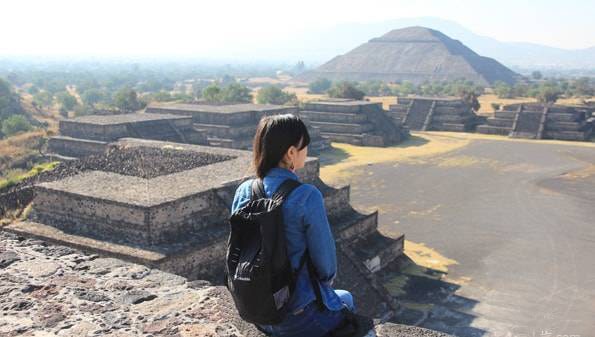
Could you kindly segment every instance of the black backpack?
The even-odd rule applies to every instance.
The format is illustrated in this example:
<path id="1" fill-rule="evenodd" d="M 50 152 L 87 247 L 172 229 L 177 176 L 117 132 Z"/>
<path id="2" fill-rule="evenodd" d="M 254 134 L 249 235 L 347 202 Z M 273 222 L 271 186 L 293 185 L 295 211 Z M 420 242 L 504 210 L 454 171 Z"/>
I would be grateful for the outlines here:
<path id="1" fill-rule="evenodd" d="M 283 202 L 295 188 L 302 184 L 298 181 L 288 178 L 280 186 L 271 198 L 266 198 L 262 179 L 254 179 L 252 183 L 252 195 L 249 202 L 230 216 L 229 221 L 231 229 L 226 257 L 225 274 L 225 284 L 230 292 L 240 316 L 244 320 L 255 324 L 270 325 L 281 323 L 287 312 L 287 304 L 294 292 L 297 274 L 307 260 L 312 283 L 319 307 L 323 306 L 314 268 L 307 251 L 301 259 L 298 270 L 293 271 L 286 250 L 285 226 L 281 207 Z"/>

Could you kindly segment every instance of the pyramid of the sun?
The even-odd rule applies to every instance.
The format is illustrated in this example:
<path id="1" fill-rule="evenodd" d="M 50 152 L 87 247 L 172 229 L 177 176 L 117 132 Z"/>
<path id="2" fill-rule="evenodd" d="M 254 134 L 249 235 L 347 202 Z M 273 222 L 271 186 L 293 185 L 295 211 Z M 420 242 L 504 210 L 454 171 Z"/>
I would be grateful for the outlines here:
<path id="1" fill-rule="evenodd" d="M 409 27 L 391 31 L 380 37 L 372 39 L 343 55 L 339 55 L 313 71 L 303 75 L 300 79 L 311 80 L 322 77 L 334 80 L 378 80 L 394 82 L 410 81 L 417 84 L 427 81 L 448 81 L 460 79 L 470 80 L 478 84 L 486 85 L 498 81 L 513 83 L 517 74 L 493 59 L 479 55 L 464 45 L 460 41 L 452 39 L 438 31 L 422 27 Z"/>

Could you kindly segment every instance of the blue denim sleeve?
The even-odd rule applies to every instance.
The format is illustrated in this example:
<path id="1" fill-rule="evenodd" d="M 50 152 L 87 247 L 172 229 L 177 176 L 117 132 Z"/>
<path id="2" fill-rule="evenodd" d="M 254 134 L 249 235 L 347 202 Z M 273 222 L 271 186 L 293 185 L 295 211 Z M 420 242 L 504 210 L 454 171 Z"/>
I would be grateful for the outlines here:
<path id="1" fill-rule="evenodd" d="M 251 188 L 251 180 L 247 180 L 239 185 L 235 192 L 234 197 L 231 208 L 231 213 L 235 212 L 240 206 L 241 204 L 248 196 L 246 196 L 248 189 L 249 185 Z"/>
<path id="2" fill-rule="evenodd" d="M 335 278 L 337 269 L 335 241 L 329 224 L 322 194 L 314 185 L 312 191 L 307 198 L 304 204 L 304 220 L 306 228 L 306 234 L 307 246 L 314 265 L 318 273 L 320 282 L 330 286 Z"/>

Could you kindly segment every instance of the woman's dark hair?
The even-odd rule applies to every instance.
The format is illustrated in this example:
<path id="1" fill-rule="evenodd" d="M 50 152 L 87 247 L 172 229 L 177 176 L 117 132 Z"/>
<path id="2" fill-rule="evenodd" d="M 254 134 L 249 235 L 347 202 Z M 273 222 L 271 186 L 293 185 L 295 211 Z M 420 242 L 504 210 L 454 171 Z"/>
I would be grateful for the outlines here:
<path id="1" fill-rule="evenodd" d="M 279 115 L 264 116 L 258 124 L 253 143 L 253 163 L 256 174 L 259 178 L 263 178 L 270 169 L 277 166 L 287 151 L 292 145 L 301 150 L 307 146 L 310 142 L 310 137 L 306 127 L 302 120 L 298 116 L 291 114 L 283 114 Z"/>

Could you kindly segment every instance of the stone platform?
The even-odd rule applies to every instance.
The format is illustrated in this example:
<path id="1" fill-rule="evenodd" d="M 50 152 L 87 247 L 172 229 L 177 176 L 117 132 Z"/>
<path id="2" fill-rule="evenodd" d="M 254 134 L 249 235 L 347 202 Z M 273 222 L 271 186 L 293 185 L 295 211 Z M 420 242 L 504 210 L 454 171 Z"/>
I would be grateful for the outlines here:
<path id="1" fill-rule="evenodd" d="M 387 146 L 397 144 L 409 135 L 408 130 L 401 125 L 400 121 L 393 120 L 384 113 L 381 103 L 377 103 L 365 101 L 345 100 L 325 100 L 323 101 L 315 101 L 306 103 L 304 109 L 299 114 L 309 119 L 312 125 L 320 129 L 322 138 L 332 141 L 368 146 Z"/>
<path id="2" fill-rule="evenodd" d="M 104 153 L 109 143 L 125 137 L 170 141 L 183 143 L 200 144 L 206 144 L 206 136 L 193 128 L 191 118 L 182 116 L 167 114 L 153 114 L 131 113 L 129 114 L 105 115 L 97 115 L 83 116 L 71 119 L 67 119 L 59 121 L 59 136 L 51 137 L 48 142 L 48 149 L 50 153 L 68 157 L 80 157 Z"/>
<path id="3" fill-rule="evenodd" d="M 487 118 L 486 124 L 477 126 L 477 131 L 481 133 L 506 135 L 517 138 L 542 139 L 551 139 L 585 141 L 590 140 L 593 130 L 593 125 L 587 119 L 585 110 L 576 108 L 572 106 L 533 104 L 516 104 L 504 106 L 502 109 L 495 112 L 493 117 Z"/>
<path id="4" fill-rule="evenodd" d="M 102 257 L 61 245 L 48 244 L 42 241 L 24 238 L 0 231 L 0 314 L 0 335 L 7 337 L 22 336 L 91 336 L 130 337 L 134 336 L 175 337 L 229 337 L 233 336 L 264 337 L 253 325 L 242 320 L 238 315 L 228 291 L 223 286 L 214 286 L 204 281 L 191 281 L 179 276 L 118 259 Z M 367 336 L 388 337 L 447 337 L 443 333 L 413 326 L 385 322 L 377 320 Z M 358 308 L 365 308 L 358 302 Z"/>
<path id="5" fill-rule="evenodd" d="M 456 98 L 418 97 L 398 97 L 397 104 L 390 105 L 389 110 L 389 114 L 396 120 L 400 121 L 412 130 L 429 131 L 450 131 L 465 132 L 473 130 L 477 121 L 477 117 L 469 105 L 460 99 Z"/>
<path id="6" fill-rule="evenodd" d="M 264 115 L 283 114 L 290 113 L 297 114 L 299 108 L 292 106 L 287 106 L 264 104 L 236 104 L 220 105 L 165 103 L 152 103 L 146 109 L 146 113 L 164 113 L 185 116 L 191 116 L 195 127 L 207 134 L 209 145 L 230 148 L 251 150 L 253 138 L 259 121 Z M 316 154 L 330 146 L 329 142 L 320 136 L 320 130 L 304 119 L 311 137 L 311 143 L 309 147 L 309 153 Z"/>
<path id="7" fill-rule="evenodd" d="M 5 230 L 21 235 L 28 236 L 142 264 L 189 278 L 221 282 L 228 229 L 227 219 L 235 190 L 240 183 L 251 176 L 251 152 L 206 146 L 124 138 L 113 144 L 115 148 L 109 155 L 118 155 L 119 161 L 130 166 L 116 169 L 90 170 L 60 180 L 34 185 L 35 196 L 30 220 L 8 225 Z M 387 237 L 378 233 L 378 212 L 362 213 L 349 205 L 349 186 L 334 187 L 324 184 L 319 177 L 319 163 L 317 158 L 308 157 L 306 165 L 299 173 L 301 182 L 315 185 L 323 194 L 329 220 L 336 240 L 340 275 L 336 284 L 353 291 L 358 301 L 369 308 L 368 315 L 378 317 L 386 314 L 397 307 L 389 293 L 374 280 L 375 274 L 403 254 L 403 235 Z"/>

